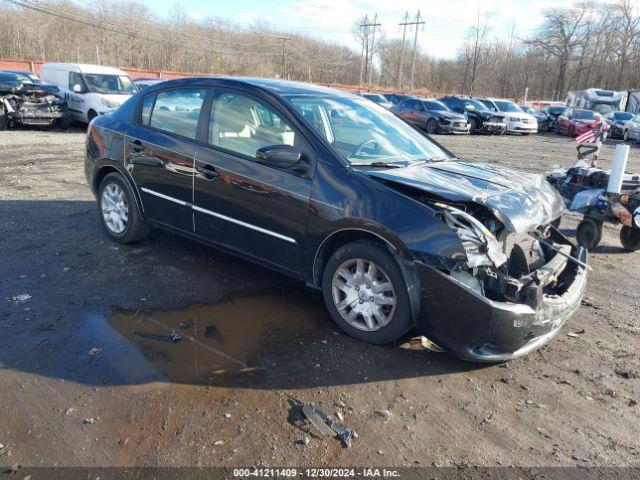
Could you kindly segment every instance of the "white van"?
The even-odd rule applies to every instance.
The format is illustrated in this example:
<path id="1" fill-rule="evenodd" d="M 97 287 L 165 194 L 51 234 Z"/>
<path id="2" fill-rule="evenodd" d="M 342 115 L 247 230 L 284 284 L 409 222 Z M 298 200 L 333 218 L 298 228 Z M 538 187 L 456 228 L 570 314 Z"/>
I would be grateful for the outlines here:
<path id="1" fill-rule="evenodd" d="M 73 119 L 88 123 L 97 116 L 113 112 L 132 95 L 137 92 L 137 88 L 126 73 L 116 68 L 96 65 L 64 63 L 44 63 L 41 68 L 41 78 L 43 82 L 53 84 L 59 87 L 62 96 L 67 100 L 69 114 Z"/>

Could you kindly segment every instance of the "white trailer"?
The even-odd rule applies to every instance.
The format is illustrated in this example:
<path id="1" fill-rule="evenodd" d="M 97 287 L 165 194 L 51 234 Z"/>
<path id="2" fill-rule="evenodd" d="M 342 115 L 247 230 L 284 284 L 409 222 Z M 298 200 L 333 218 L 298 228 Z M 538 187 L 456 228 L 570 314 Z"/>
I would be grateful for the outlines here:
<path id="1" fill-rule="evenodd" d="M 582 109 L 593 110 L 605 115 L 610 112 L 623 110 L 623 106 L 626 99 L 626 92 L 622 92 L 593 88 L 568 92 L 566 102 L 567 106 Z"/>

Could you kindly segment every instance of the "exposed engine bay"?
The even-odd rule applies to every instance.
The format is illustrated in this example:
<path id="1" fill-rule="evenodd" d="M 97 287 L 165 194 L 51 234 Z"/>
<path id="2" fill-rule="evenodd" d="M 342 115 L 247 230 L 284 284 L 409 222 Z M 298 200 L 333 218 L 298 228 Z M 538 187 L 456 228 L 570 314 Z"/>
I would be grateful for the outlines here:
<path id="1" fill-rule="evenodd" d="M 17 125 L 52 125 L 57 123 L 64 124 L 67 118 L 67 104 L 65 100 L 42 89 L 39 85 L 24 83 L 20 85 L 10 84 L 4 84 L 0 82 L 0 128 L 6 128 Z"/>
<path id="2" fill-rule="evenodd" d="M 445 223 L 455 231 L 459 237 L 466 253 L 466 259 L 456 259 L 451 265 L 442 265 L 451 276 L 477 293 L 495 301 L 527 304 L 535 310 L 540 304 L 544 295 L 562 295 L 567 287 L 572 284 L 574 268 L 567 269 L 568 264 L 581 265 L 580 261 L 572 256 L 572 243 L 551 224 L 541 226 L 529 232 L 523 233 L 510 232 L 486 210 L 477 207 L 475 213 L 477 217 L 461 209 L 437 201 L 434 206 Z"/>

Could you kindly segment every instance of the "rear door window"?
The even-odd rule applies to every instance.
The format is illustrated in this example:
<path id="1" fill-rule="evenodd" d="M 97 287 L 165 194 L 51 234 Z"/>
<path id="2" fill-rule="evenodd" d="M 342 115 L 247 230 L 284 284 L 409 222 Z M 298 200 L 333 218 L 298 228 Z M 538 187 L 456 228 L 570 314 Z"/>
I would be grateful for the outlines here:
<path id="1" fill-rule="evenodd" d="M 156 96 L 149 121 L 149 126 L 161 130 L 192 139 L 196 139 L 198 121 L 206 90 L 201 88 L 185 88 L 181 89 L 174 89 L 159 92 Z M 143 103 L 142 120 L 144 124 L 144 105 Z"/>

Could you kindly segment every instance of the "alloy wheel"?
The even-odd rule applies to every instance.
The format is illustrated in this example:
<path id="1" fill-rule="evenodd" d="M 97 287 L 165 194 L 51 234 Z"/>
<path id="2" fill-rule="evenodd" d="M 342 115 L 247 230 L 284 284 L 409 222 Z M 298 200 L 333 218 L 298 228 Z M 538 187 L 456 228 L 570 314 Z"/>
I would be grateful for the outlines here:
<path id="1" fill-rule="evenodd" d="M 129 209 L 124 191 L 118 184 L 111 182 L 103 189 L 101 199 L 101 209 L 105 225 L 111 232 L 117 235 L 122 234 L 126 229 L 129 217 Z"/>
<path id="2" fill-rule="evenodd" d="M 396 309 L 397 299 L 393 285 L 386 272 L 379 266 L 372 261 L 360 258 L 346 260 L 335 272 L 332 281 L 332 296 L 336 308 L 344 320 L 355 328 L 364 331 L 376 331 L 386 326 L 393 318 Z"/>

